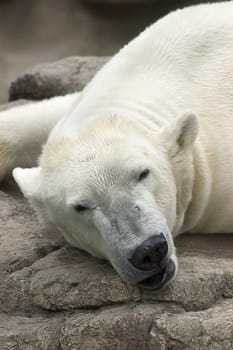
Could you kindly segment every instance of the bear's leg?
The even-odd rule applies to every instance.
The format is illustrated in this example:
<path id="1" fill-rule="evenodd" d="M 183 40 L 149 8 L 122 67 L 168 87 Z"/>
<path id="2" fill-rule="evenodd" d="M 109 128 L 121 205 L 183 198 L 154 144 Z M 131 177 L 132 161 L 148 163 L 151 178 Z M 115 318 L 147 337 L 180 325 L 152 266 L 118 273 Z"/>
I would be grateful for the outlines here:
<path id="1" fill-rule="evenodd" d="M 78 103 L 80 93 L 74 93 L 64 96 L 56 97 L 38 102 L 34 102 L 19 106 L 0 112 L 0 181 L 4 179 L 16 166 L 26 167 L 31 167 L 35 165 L 43 145 L 47 140 L 49 133 L 58 121 Z"/>

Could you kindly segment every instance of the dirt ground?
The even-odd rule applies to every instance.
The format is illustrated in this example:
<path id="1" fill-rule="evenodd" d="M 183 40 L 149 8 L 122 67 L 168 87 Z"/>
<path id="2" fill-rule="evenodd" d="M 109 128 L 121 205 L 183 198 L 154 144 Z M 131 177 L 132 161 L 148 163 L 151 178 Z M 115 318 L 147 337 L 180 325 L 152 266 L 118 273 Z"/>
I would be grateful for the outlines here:
<path id="1" fill-rule="evenodd" d="M 0 0 L 0 103 L 4 103 L 8 97 L 7 92 L 10 82 L 18 76 L 24 70 L 33 66 L 38 63 L 56 60 L 65 57 L 75 55 L 111 55 L 148 25 L 172 9 L 189 4 L 192 1 L 177 1 L 173 2 L 165 1 L 157 1 L 152 4 L 121 6 L 114 6 L 104 7 L 85 5 L 77 0 Z"/>

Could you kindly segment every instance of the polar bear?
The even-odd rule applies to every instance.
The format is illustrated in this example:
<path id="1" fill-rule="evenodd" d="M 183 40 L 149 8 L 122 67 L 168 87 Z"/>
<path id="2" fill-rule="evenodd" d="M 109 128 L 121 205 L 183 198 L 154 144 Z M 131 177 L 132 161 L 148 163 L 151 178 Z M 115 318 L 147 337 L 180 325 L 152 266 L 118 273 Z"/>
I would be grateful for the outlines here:
<path id="1" fill-rule="evenodd" d="M 184 232 L 199 232 L 208 233 L 233 231 L 233 63 L 233 1 L 220 3 L 200 5 L 173 12 L 156 22 L 126 46 L 105 65 L 82 92 L 10 109 L 0 114 L 0 175 L 2 180 L 13 169 L 13 176 L 24 194 L 43 220 L 56 226 L 71 245 L 82 249 L 97 257 L 108 260 L 125 281 L 150 290 L 159 290 L 174 279 L 178 268 L 173 238 Z M 37 166 L 36 160 L 44 143 L 43 149 Z"/>

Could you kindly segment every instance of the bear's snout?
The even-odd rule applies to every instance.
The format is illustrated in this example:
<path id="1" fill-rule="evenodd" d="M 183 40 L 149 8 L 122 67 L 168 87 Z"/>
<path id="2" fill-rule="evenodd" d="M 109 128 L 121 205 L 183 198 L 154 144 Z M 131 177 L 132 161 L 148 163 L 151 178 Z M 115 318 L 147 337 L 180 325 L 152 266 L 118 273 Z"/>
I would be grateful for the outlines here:
<path id="1" fill-rule="evenodd" d="M 148 271 L 153 270 L 156 268 L 161 271 L 165 264 L 168 252 L 168 244 L 166 239 L 163 233 L 161 233 L 151 237 L 147 239 L 139 246 L 135 250 L 131 258 L 129 258 L 129 262 L 136 268 L 142 271 Z"/>

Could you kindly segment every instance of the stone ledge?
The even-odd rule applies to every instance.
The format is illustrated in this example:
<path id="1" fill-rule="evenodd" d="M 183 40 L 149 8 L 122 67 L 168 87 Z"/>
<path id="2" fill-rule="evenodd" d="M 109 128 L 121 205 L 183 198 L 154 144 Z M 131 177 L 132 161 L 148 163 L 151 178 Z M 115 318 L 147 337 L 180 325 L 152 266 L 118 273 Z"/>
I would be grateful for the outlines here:
<path id="1" fill-rule="evenodd" d="M 76 91 L 82 90 L 95 74 L 109 59 L 109 57 L 70 57 L 51 63 L 46 63 L 40 64 L 25 72 L 14 81 L 11 84 L 9 92 L 9 97 L 10 101 L 21 99 L 38 100 L 55 96 L 62 95 Z"/>
<path id="2" fill-rule="evenodd" d="M 175 305 L 163 304 L 143 304 L 132 307 L 122 306 L 96 312 L 79 314 L 71 316 L 62 327 L 60 342 L 62 349 L 67 350 L 109 350 L 113 349 L 128 350 L 140 349 L 151 350 L 157 349 L 162 350 L 198 350 L 202 349 L 213 350 L 231 350 L 233 346 L 233 301 L 229 300 L 218 304 L 212 308 L 205 311 L 195 312 L 183 312 L 182 309 Z"/>
<path id="3" fill-rule="evenodd" d="M 213 308 L 211 308 L 205 311 L 184 313 L 173 315 L 170 313 L 165 313 L 162 315 L 156 317 L 151 328 L 150 337 L 150 345 L 149 349 L 159 349 L 163 350 L 167 349 L 180 350 L 178 349 L 197 350 L 201 349 L 212 350 L 231 350 L 233 347 L 233 299 L 216 304 Z"/>
<path id="4" fill-rule="evenodd" d="M 35 305 L 46 309 L 61 310 L 96 307 L 117 303 L 125 303 L 131 301 L 143 301 L 150 302 L 154 301 L 169 302 L 180 305 L 188 311 L 206 309 L 215 304 L 217 300 L 224 298 L 229 298 L 233 297 L 233 268 L 232 261 L 219 258 L 213 261 L 209 258 L 197 256 L 193 256 L 179 257 L 180 266 L 178 274 L 174 282 L 159 292 L 154 292 L 140 291 L 138 288 L 130 286 L 123 282 L 112 268 L 106 263 L 87 256 L 81 261 L 71 264 L 68 261 L 72 254 L 77 254 L 77 251 L 73 250 L 67 256 L 67 265 L 61 265 L 59 261 L 59 252 L 52 254 L 55 260 L 46 264 L 47 268 L 36 273 L 31 280 L 30 289 L 30 295 Z M 39 263 L 48 259 L 50 255 L 41 259 Z M 36 269 L 38 263 L 32 264 L 32 269 Z"/>
<path id="5" fill-rule="evenodd" d="M 35 317 L 31 318 L 25 317 L 0 315 L 0 342 L 1 350 L 29 350 L 33 349 L 54 350 L 110 350 L 115 349 L 126 350 L 151 350 L 158 349 L 165 350 L 169 349 L 178 350 L 197 350 L 202 349 L 213 350 L 231 350 L 233 345 L 233 300 L 228 300 L 217 304 L 208 310 L 196 312 L 185 312 L 181 307 L 170 304 L 151 303 L 136 305 L 130 304 L 122 306 L 117 306 L 93 311 L 77 312 L 72 315 L 58 315 L 47 317 Z"/>
<path id="6" fill-rule="evenodd" d="M 114 349 L 125 350 L 134 350 L 136 349 L 145 350 L 149 349 L 150 333 L 154 317 L 162 314 L 166 311 L 174 314 L 180 312 L 181 308 L 173 305 L 145 304 L 140 305 L 132 305 L 116 307 L 101 310 L 97 312 L 78 314 L 71 316 L 65 323 L 62 328 L 60 342 L 62 349 L 67 350 L 110 350 Z M 159 347 L 152 349 L 160 349 Z"/>
<path id="7" fill-rule="evenodd" d="M 60 235 L 52 234 L 50 238 L 47 230 L 39 224 L 35 214 L 26 201 L 20 194 L 9 195 L 0 190 L 0 205 L 1 209 L 0 214 L 0 273 L 11 273 L 31 265 L 35 261 L 39 259 L 60 247 L 62 241 Z"/>
<path id="8" fill-rule="evenodd" d="M 16 316 L 10 317 L 0 313 L 0 350 L 30 350 L 34 349 L 39 350 L 59 350 L 59 339 L 62 317 L 54 317 L 46 319 L 41 317 L 31 318 Z"/>
<path id="9" fill-rule="evenodd" d="M 55 261 L 50 261 L 52 268 L 48 263 L 46 269 L 42 270 L 35 274 L 31 280 L 30 289 L 30 295 L 35 305 L 51 310 L 65 310 L 83 308 L 94 308 L 105 305 L 120 303 L 125 303 L 134 300 L 140 300 L 140 293 L 138 289 L 128 285 L 122 281 L 113 269 L 105 262 L 97 260 L 89 256 L 86 256 L 77 250 L 70 251 L 67 256 L 67 250 L 60 254 L 53 254 Z M 74 259 L 76 255 L 84 257 L 79 261 L 76 260 L 75 264 L 70 263 L 70 258 Z M 68 262 L 60 264 L 59 260 L 61 257 Z M 36 263 L 30 268 L 37 269 Z"/>

